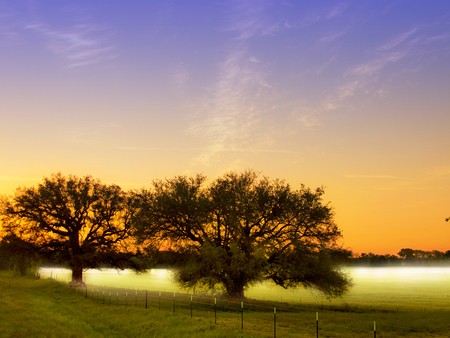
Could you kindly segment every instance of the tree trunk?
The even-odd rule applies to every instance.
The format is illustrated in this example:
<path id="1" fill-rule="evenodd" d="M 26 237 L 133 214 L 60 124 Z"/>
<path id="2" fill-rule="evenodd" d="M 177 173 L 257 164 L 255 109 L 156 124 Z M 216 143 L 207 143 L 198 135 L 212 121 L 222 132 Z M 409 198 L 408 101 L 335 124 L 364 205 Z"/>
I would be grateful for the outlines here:
<path id="1" fill-rule="evenodd" d="M 234 285 L 227 287 L 226 288 L 227 297 L 232 298 L 238 299 L 242 299 L 245 298 L 244 295 L 244 285 L 235 285 L 234 283 Z"/>
<path id="2" fill-rule="evenodd" d="M 79 233 L 77 228 L 75 227 L 69 238 L 70 247 L 72 252 L 72 261 L 70 265 L 72 269 L 72 280 L 69 286 L 80 287 L 85 287 L 85 284 L 82 279 L 83 269 L 83 264 L 81 259 L 80 261 L 79 255 L 81 254 L 81 250 L 79 242 Z"/>
<path id="3" fill-rule="evenodd" d="M 69 284 L 72 286 L 80 287 L 84 287 L 86 285 L 85 284 L 82 279 L 83 269 L 83 267 L 81 263 L 79 262 L 74 262 L 76 263 L 72 265 L 72 282 Z"/>

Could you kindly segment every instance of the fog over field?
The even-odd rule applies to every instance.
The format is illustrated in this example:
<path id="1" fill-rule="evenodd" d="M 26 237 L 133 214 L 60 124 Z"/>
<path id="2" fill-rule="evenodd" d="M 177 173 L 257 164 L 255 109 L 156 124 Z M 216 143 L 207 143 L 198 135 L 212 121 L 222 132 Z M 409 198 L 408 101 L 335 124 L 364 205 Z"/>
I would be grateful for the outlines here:
<path id="1" fill-rule="evenodd" d="M 245 297 L 253 299 L 278 301 L 294 303 L 339 305 L 345 304 L 369 307 L 383 307 L 396 310 L 398 306 L 400 310 L 422 309 L 426 308 L 431 310 L 442 309 L 450 305 L 450 267 L 377 267 L 373 268 L 361 267 L 352 267 L 344 269 L 353 280 L 354 285 L 348 294 L 341 298 L 328 300 L 312 289 L 286 289 L 267 283 L 257 284 L 245 291 Z M 192 293 L 192 290 L 181 289 L 172 279 L 172 271 L 165 269 L 154 269 L 145 274 L 135 274 L 132 270 L 117 271 L 113 269 L 103 269 L 102 271 L 96 270 L 89 270 L 85 272 L 85 280 L 89 287 L 102 286 L 109 286 L 142 290 L 169 292 Z M 63 268 L 40 268 L 41 278 L 51 277 L 63 281 L 70 280 L 71 271 Z"/>

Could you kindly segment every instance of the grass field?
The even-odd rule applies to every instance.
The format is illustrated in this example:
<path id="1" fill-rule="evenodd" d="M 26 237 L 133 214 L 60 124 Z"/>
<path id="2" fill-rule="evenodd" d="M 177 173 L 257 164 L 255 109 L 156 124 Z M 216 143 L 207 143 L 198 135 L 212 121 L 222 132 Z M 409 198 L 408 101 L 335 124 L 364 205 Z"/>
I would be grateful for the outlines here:
<path id="1" fill-rule="evenodd" d="M 269 301 L 284 302 L 327 307 L 341 307 L 350 306 L 370 309 L 374 307 L 392 311 L 423 310 L 427 311 L 446 310 L 450 308 L 450 267 L 382 267 L 378 268 L 349 268 L 349 275 L 355 284 L 343 298 L 338 298 L 328 301 L 315 292 L 301 288 L 285 290 L 277 286 L 272 286 L 268 283 L 256 284 L 244 292 L 248 298 Z M 171 278 L 171 273 L 164 269 L 154 269 L 147 274 L 137 275 L 131 271 L 121 271 L 119 275 L 116 270 L 106 269 L 101 271 L 95 270 L 86 271 L 85 276 L 88 285 L 101 285 L 135 289 L 183 293 L 192 292 L 192 290 L 182 290 Z M 54 279 L 69 281 L 71 277 L 71 270 L 45 268 L 40 271 L 43 277 L 47 279 L 53 273 Z"/>
<path id="2" fill-rule="evenodd" d="M 84 298 L 66 285 L 47 279 L 36 280 L 24 277 L 15 277 L 10 273 L 0 272 L 0 337 L 134 337 L 236 337 L 242 337 L 241 331 L 215 325 L 211 320 L 198 317 L 192 319 L 182 314 L 173 314 L 167 311 L 147 310 L 135 307 L 109 307 L 93 300 Z"/>
<path id="3" fill-rule="evenodd" d="M 374 293 L 372 298 L 366 299 L 370 307 L 347 305 L 334 305 L 324 304 L 323 308 L 312 304 L 292 304 L 277 302 L 268 302 L 245 300 L 244 311 L 240 312 L 240 303 L 218 299 L 215 312 L 214 298 L 195 296 L 191 304 L 191 295 L 167 293 L 150 292 L 90 286 L 86 289 L 76 290 L 54 280 L 44 279 L 38 280 L 22 277 L 15 277 L 11 274 L 2 272 L 0 276 L 0 337 L 180 337 L 274 337 L 274 312 L 272 308 L 277 307 L 276 320 L 276 337 L 316 337 L 316 311 L 319 315 L 319 337 L 373 337 L 373 322 L 377 322 L 377 337 L 450 337 L 450 312 L 443 307 L 432 311 L 419 307 L 414 307 L 415 302 L 408 303 L 403 299 L 404 308 L 408 311 L 386 310 L 384 301 Z M 243 318 L 244 333 L 240 332 Z M 445 294 L 443 304 L 447 301 Z"/>

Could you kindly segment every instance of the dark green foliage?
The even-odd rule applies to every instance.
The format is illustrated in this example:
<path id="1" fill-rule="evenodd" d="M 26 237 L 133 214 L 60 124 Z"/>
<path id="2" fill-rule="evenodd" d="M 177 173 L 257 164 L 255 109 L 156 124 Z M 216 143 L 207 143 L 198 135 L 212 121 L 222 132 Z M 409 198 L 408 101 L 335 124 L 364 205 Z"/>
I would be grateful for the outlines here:
<path id="1" fill-rule="evenodd" d="M 6 234 L 0 242 L 0 269 L 4 269 L 13 270 L 22 276 L 26 275 L 28 273 L 34 273 L 34 268 L 36 268 L 40 261 L 39 257 L 36 253 L 33 245 L 23 240 L 14 234 Z"/>
<path id="2" fill-rule="evenodd" d="M 450 263 L 450 250 L 443 252 L 436 250 L 428 251 L 411 249 L 409 248 L 403 248 L 395 255 L 388 254 L 384 255 L 375 254 L 371 252 L 367 253 L 362 253 L 356 257 L 353 257 L 346 260 L 346 264 L 354 266 L 369 266 L 373 267 L 390 266 L 448 266 Z"/>
<path id="3" fill-rule="evenodd" d="M 335 244 L 342 235 L 333 220 L 333 212 L 331 206 L 322 203 L 321 198 L 324 192 L 322 188 L 312 190 L 303 186 L 298 190 L 293 190 L 282 180 L 258 179 L 258 175 L 251 170 L 240 174 L 231 172 L 205 186 L 206 177 L 199 175 L 190 178 L 182 176 L 162 181 L 155 181 L 152 190 L 142 190 L 139 195 L 142 207 L 135 220 L 135 233 L 142 243 L 148 242 L 165 246 L 183 254 L 184 259 L 177 265 L 179 282 L 185 287 L 204 286 L 211 288 L 223 288 L 229 297 L 242 297 L 245 288 L 258 281 L 268 279 L 285 288 L 300 286 L 317 288 L 327 296 L 339 296 L 348 290 L 350 284 L 345 275 L 335 269 L 335 263 L 341 260 L 340 256 L 349 255 Z"/>
<path id="4" fill-rule="evenodd" d="M 1 218 L 6 233 L 19 238 L 31 252 L 37 253 L 47 260 L 59 263 L 67 263 L 72 269 L 74 282 L 82 283 L 82 271 L 86 268 L 96 268 L 103 264 L 114 267 L 123 268 L 131 265 L 138 267 L 138 261 L 133 259 L 134 254 L 129 252 L 124 245 L 130 236 L 131 218 L 137 207 L 131 194 L 125 193 L 117 185 L 105 185 L 89 176 L 81 178 L 75 176 L 63 177 L 60 173 L 48 178 L 44 178 L 44 182 L 36 188 L 19 188 L 13 198 L 3 200 Z"/>

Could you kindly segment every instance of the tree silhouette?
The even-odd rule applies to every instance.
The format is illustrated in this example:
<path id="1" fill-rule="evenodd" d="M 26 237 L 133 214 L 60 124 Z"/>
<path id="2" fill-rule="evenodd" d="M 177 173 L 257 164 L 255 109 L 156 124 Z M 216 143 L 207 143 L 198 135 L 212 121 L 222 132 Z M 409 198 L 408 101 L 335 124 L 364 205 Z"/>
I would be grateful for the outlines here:
<path id="1" fill-rule="evenodd" d="M 130 236 L 131 219 L 137 207 L 131 194 L 123 192 L 120 187 L 113 185 L 105 185 L 90 176 L 79 178 L 75 176 L 64 177 L 60 173 L 54 175 L 50 178 L 44 178 L 43 183 L 31 188 L 18 188 L 14 197 L 3 200 L 1 214 L 4 229 L 7 234 L 13 234 L 26 243 L 46 259 L 61 263 L 66 263 L 72 268 L 72 281 L 77 284 L 83 284 L 82 279 L 83 268 L 97 268 L 104 264 L 114 267 L 121 268 L 132 266 L 139 269 L 137 262 L 133 260 L 134 254 L 130 252 L 125 245 Z"/>
<path id="2" fill-rule="evenodd" d="M 14 270 L 23 276 L 29 272 L 32 267 L 36 268 L 39 264 L 39 256 L 37 255 L 33 245 L 24 241 L 18 237 L 14 234 L 6 234 L 0 242 L 0 268 L 10 269 Z"/>
<path id="3" fill-rule="evenodd" d="M 243 297 L 245 287 L 267 278 L 284 288 L 301 286 L 316 288 L 328 296 L 339 296 L 349 288 L 350 283 L 346 276 L 333 268 L 335 260 L 352 254 L 336 246 L 336 240 L 342 236 L 333 219 L 333 212 L 330 206 L 321 202 L 322 188 L 313 191 L 303 186 L 295 192 L 283 181 L 265 178 L 258 180 L 258 175 L 251 170 L 240 174 L 231 171 L 204 188 L 206 177 L 199 175 L 192 177 L 180 176 L 162 181 L 154 181 L 152 190 L 141 190 L 140 195 L 142 208 L 136 219 L 136 234 L 142 243 L 158 241 L 173 250 L 183 254 L 177 265 L 177 278 L 183 287 L 204 286 L 210 288 L 221 287 L 229 297 Z"/>

